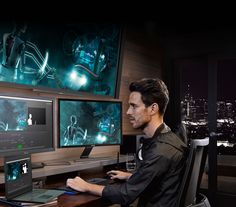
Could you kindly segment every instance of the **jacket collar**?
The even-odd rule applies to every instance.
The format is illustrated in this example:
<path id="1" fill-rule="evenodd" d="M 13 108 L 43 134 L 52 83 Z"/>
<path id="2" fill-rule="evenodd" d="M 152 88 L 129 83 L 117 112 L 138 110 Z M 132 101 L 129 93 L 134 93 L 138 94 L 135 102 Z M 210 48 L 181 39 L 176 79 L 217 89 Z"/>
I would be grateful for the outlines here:
<path id="1" fill-rule="evenodd" d="M 154 139 L 155 138 L 159 136 L 159 134 L 166 133 L 172 130 L 164 123 L 162 123 L 156 130 L 154 134 L 151 138 L 143 137 L 140 138 L 140 143 L 144 143 L 142 144 L 148 143 Z"/>
<path id="2" fill-rule="evenodd" d="M 145 145 L 149 145 L 154 142 L 157 141 L 159 142 L 168 144 L 172 146 L 181 151 L 184 151 L 186 147 L 186 145 L 180 138 L 178 139 L 174 139 L 174 141 L 172 136 L 159 136 L 162 134 L 170 132 L 172 130 L 164 123 L 162 123 L 156 130 L 152 138 L 146 138 L 142 137 L 140 140 L 140 144 L 141 142 L 145 147 Z"/>

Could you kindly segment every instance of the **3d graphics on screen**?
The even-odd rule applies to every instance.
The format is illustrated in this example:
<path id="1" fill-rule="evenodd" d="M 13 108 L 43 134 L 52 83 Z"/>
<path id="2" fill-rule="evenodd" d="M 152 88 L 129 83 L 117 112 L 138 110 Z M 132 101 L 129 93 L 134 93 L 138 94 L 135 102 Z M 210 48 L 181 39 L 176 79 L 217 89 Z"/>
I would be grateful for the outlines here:
<path id="1" fill-rule="evenodd" d="M 121 144 L 121 113 L 122 115 L 121 106 L 121 102 L 102 101 L 78 100 L 74 100 L 61 99 L 59 102 L 59 130 L 60 138 L 59 142 L 61 147 L 71 147 L 93 145 L 108 145 Z"/>
<path id="2" fill-rule="evenodd" d="M 16 22 L 3 22 L 0 28 L 0 60 L 1 64 L 0 69 L 0 81 L 26 85 L 35 88 L 43 88 L 67 91 L 77 92 L 81 91 L 101 95 L 115 96 L 118 72 L 120 40 L 120 26 L 114 24 L 64 23 L 60 24 Z"/>

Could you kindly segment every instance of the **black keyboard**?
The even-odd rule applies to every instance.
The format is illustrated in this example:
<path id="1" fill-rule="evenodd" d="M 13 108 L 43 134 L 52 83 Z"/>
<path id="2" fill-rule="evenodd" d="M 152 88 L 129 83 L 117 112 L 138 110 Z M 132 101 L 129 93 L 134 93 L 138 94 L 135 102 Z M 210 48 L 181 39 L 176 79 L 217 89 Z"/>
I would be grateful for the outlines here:
<path id="1" fill-rule="evenodd" d="M 108 185 L 110 182 L 110 180 L 105 178 L 93 178 L 86 180 L 86 181 L 93 184 L 104 185 Z"/>
<path id="2" fill-rule="evenodd" d="M 57 166 L 66 165 L 70 165 L 72 164 L 68 161 L 50 161 L 48 162 L 44 162 L 44 165 L 47 166 Z"/>

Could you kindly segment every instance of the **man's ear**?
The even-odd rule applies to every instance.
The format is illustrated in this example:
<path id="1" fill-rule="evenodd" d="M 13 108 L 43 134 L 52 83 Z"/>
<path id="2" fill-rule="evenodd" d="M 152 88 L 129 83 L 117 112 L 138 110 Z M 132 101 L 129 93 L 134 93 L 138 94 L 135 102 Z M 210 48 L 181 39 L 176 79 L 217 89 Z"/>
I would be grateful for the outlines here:
<path id="1" fill-rule="evenodd" d="M 151 115 L 156 114 L 159 110 L 159 105 L 157 103 L 153 103 L 150 107 L 151 107 Z"/>

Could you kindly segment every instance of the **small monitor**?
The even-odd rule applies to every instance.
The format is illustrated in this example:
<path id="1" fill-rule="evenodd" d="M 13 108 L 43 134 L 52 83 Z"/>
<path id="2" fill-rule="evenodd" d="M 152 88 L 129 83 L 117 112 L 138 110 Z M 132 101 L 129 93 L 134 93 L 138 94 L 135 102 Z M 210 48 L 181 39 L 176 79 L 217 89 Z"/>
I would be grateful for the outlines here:
<path id="1" fill-rule="evenodd" d="M 30 153 L 36 153 L 41 152 L 50 151 L 54 150 L 53 131 L 53 100 L 44 98 L 34 98 L 10 96 L 0 95 L 0 156 L 6 156 L 13 155 L 25 152 Z"/>
<path id="2" fill-rule="evenodd" d="M 86 157 L 90 152 L 93 146 L 116 145 L 120 145 L 122 141 L 122 101 L 92 100 L 70 99 L 58 99 L 58 108 L 59 114 L 58 118 L 59 134 L 59 148 L 72 147 L 87 147 L 84 152 Z"/>
<path id="3" fill-rule="evenodd" d="M 6 157 L 4 161 L 5 175 L 5 188 L 6 197 L 10 199 L 14 197 L 24 193 L 32 190 L 32 177 L 31 160 L 30 155 L 25 154 L 27 155 L 22 155 L 12 156 Z"/>

